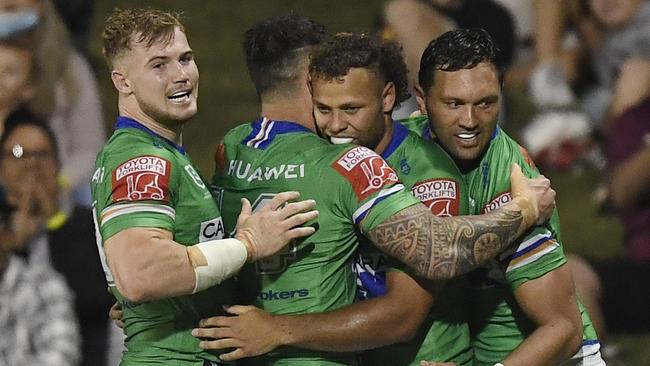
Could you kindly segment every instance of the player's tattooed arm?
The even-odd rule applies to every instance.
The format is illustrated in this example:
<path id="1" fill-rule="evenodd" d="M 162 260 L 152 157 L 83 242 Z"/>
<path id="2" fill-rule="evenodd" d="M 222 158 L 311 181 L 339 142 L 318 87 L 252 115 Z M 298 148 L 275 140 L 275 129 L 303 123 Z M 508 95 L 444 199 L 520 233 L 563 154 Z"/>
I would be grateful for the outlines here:
<path id="1" fill-rule="evenodd" d="M 468 272 L 497 255 L 532 226 L 543 223 L 550 217 L 554 208 L 555 191 L 550 188 L 550 181 L 543 177 L 532 179 L 525 178 L 517 165 L 513 165 L 511 175 L 512 201 L 499 209 L 480 216 L 446 217 L 436 217 L 425 205 L 415 205 L 400 211 L 368 232 L 370 238 L 379 249 L 400 260 L 415 270 L 418 275 L 432 279 L 442 279 L 454 277 Z"/>
<path id="2" fill-rule="evenodd" d="M 523 214 L 517 207 L 507 206 L 485 215 L 477 216 L 451 217 L 438 218 L 425 205 L 415 205 L 399 212 L 369 232 L 369 236 L 378 248 L 405 263 L 415 270 L 417 274 L 432 279 L 450 278 L 470 271 L 499 253 L 523 233 Z"/>

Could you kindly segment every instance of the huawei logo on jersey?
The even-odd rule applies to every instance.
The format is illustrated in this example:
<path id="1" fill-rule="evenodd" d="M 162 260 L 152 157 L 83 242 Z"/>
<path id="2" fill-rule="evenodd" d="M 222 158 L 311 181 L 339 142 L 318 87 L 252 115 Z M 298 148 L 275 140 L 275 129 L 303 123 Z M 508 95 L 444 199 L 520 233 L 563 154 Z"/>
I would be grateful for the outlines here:
<path id="1" fill-rule="evenodd" d="M 418 183 L 411 188 L 411 193 L 422 202 L 437 216 L 442 217 L 459 215 L 459 193 L 458 184 L 456 181 L 445 179 L 433 179 Z"/>
<path id="2" fill-rule="evenodd" d="M 391 167 L 378 155 L 370 149 L 363 147 L 356 147 L 349 150 L 342 156 L 332 164 L 332 167 L 349 181 L 351 182 L 355 193 L 360 201 L 379 191 L 385 186 L 399 181 L 397 175 Z"/>
<path id="3" fill-rule="evenodd" d="M 497 209 L 505 205 L 511 201 L 512 200 L 512 196 L 510 192 L 506 192 L 501 194 L 496 197 L 491 201 L 484 206 L 481 212 L 482 214 L 484 213 L 488 213 Z"/>

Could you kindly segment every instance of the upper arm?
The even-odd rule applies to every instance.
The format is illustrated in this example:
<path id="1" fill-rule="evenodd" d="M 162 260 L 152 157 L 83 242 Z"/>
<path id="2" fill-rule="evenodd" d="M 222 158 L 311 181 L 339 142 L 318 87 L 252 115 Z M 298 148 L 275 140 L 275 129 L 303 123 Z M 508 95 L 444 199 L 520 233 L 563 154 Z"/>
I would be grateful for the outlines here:
<path id="1" fill-rule="evenodd" d="M 582 330 L 582 322 L 580 313 L 578 308 L 573 281 L 569 267 L 564 265 L 538 278 L 526 282 L 517 288 L 514 292 L 515 297 L 525 314 L 538 326 L 550 323 L 559 319 L 567 321 Z"/>

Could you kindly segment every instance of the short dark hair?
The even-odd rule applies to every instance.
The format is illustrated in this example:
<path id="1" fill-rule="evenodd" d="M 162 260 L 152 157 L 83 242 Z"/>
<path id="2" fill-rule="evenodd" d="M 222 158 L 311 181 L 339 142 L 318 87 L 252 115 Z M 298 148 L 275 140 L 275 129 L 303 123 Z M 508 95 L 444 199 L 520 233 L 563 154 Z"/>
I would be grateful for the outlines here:
<path id="1" fill-rule="evenodd" d="M 59 159 L 58 145 L 55 134 L 49 125 L 35 114 L 34 114 L 27 108 L 23 107 L 11 113 L 7 118 L 4 129 L 0 138 L 0 148 L 3 148 L 9 137 L 17 128 L 25 126 L 34 127 L 42 131 L 50 142 L 54 152 L 57 164 L 61 163 Z"/>
<path id="2" fill-rule="evenodd" d="M 328 37 L 324 26 L 304 16 L 292 14 L 270 18 L 256 24 L 244 34 L 243 46 L 248 70 L 259 96 L 269 91 L 280 91 L 284 89 L 293 90 L 296 82 L 301 75 L 300 65 L 307 60 L 312 46 L 322 43 Z"/>
<path id="3" fill-rule="evenodd" d="M 165 44 L 169 44 L 173 39 L 176 26 L 184 32 L 185 30 L 179 19 L 180 15 L 178 14 L 150 8 L 142 8 L 120 9 L 116 8 L 106 20 L 104 29 L 102 34 L 103 46 L 102 52 L 105 57 L 108 64 L 109 68 L 113 68 L 113 62 L 125 51 L 131 49 L 133 39 L 137 42 L 144 42 L 148 48 L 156 42 L 161 41 Z"/>
<path id="4" fill-rule="evenodd" d="M 485 62 L 493 64 L 497 71 L 501 82 L 503 71 L 497 61 L 499 50 L 488 32 L 481 28 L 473 28 L 469 29 L 458 29 L 446 32 L 439 37 L 431 41 L 425 50 L 421 58 L 418 79 L 420 85 L 426 93 L 434 82 L 434 75 L 436 70 L 447 71 L 457 71 L 461 69 L 471 69 L 480 63 Z"/>
<path id="5" fill-rule="evenodd" d="M 340 33 L 314 50 L 309 68 L 310 76 L 314 79 L 321 79 L 330 80 L 347 75 L 350 68 L 364 68 L 375 73 L 386 82 L 393 82 L 396 90 L 396 101 L 394 107 L 398 107 L 400 103 L 406 100 L 410 95 L 408 91 L 408 83 L 407 68 L 402 55 L 402 50 L 395 42 L 385 41 L 375 36 L 358 33 Z"/>

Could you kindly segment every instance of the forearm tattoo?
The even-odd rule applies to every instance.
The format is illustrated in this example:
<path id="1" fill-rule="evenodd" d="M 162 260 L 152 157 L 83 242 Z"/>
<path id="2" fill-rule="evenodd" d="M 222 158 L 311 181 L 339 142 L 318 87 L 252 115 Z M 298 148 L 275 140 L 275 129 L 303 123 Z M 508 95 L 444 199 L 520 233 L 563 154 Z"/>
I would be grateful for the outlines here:
<path id="1" fill-rule="evenodd" d="M 417 274 L 431 279 L 442 279 L 454 277 L 468 272 L 498 254 L 520 235 L 520 227 L 523 219 L 520 211 L 507 206 L 484 215 L 440 218 L 435 216 L 423 205 L 415 205 L 399 212 L 369 232 L 369 237 L 380 250 L 400 260 L 416 271 Z"/>

